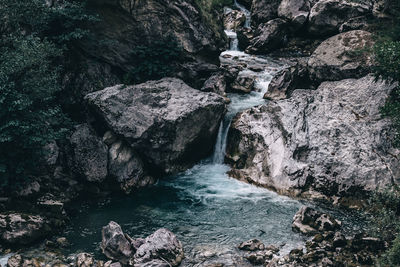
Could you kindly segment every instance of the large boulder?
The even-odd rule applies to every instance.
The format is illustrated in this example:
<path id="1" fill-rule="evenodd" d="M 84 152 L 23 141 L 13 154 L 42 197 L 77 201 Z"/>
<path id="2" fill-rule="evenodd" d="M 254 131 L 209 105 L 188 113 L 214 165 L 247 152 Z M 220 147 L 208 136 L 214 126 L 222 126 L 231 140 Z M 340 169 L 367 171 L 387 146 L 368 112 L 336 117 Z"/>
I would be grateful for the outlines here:
<path id="1" fill-rule="evenodd" d="M 238 10 L 226 9 L 225 13 L 224 14 L 224 28 L 227 30 L 236 30 L 239 26 L 243 26 L 246 20 L 246 15 L 242 12 Z"/>
<path id="2" fill-rule="evenodd" d="M 34 242 L 39 240 L 49 234 L 50 230 L 48 223 L 45 218 L 38 216 L 34 215 L 14 213 L 8 214 L 0 214 L 0 240 L 2 243 L 6 243 L 10 245 L 26 245 Z"/>
<path id="3" fill-rule="evenodd" d="M 278 8 L 281 1 L 282 0 L 253 0 L 251 10 L 252 17 L 251 18 L 253 22 L 254 25 L 258 25 L 258 24 L 267 22 L 270 20 L 277 18 L 278 14 Z"/>
<path id="4" fill-rule="evenodd" d="M 371 34 L 368 32 L 360 30 L 357 30 L 339 34 L 324 41 L 313 53 L 308 62 L 308 67 L 310 75 L 310 79 L 316 82 L 316 83 L 327 80 L 339 80 L 347 78 L 358 78 L 364 76 L 370 72 L 373 62 L 371 53 L 362 49 L 373 46 L 374 42 Z"/>
<path id="5" fill-rule="evenodd" d="M 301 232 L 302 234 L 311 235 L 315 234 L 319 232 L 335 231 L 341 227 L 341 222 L 332 217 L 331 215 L 321 212 L 309 207 L 304 206 L 294 215 L 292 226 L 293 230 Z"/>
<path id="6" fill-rule="evenodd" d="M 114 133 L 124 138 L 140 155 L 147 164 L 154 167 L 153 171 L 161 173 L 175 173 L 186 169 L 202 158 L 211 153 L 220 122 L 225 112 L 224 98 L 214 93 L 206 93 L 193 89 L 180 80 L 172 78 L 165 78 L 158 81 L 152 81 L 138 85 L 132 86 L 119 85 L 86 95 L 86 98 L 90 105 L 105 122 Z"/>
<path id="7" fill-rule="evenodd" d="M 107 176 L 107 164 L 108 160 L 107 151 L 107 146 L 103 143 L 102 139 L 95 134 L 88 124 L 82 124 L 77 126 L 70 139 L 73 155 L 72 154 L 70 164 L 73 171 L 78 175 L 83 177 L 90 182 L 102 182 Z"/>
<path id="8" fill-rule="evenodd" d="M 165 266 L 178 266 L 181 262 L 184 257 L 183 247 L 181 243 L 173 233 L 166 229 L 159 229 L 154 233 L 146 238 L 141 246 L 137 250 L 134 256 L 134 266 L 160 266 L 158 265 L 149 265 L 149 263 L 156 261 L 156 263 L 162 260 L 164 263 L 169 264 Z"/>
<path id="9" fill-rule="evenodd" d="M 287 25 L 286 21 L 282 20 L 283 19 L 278 18 L 259 25 L 257 29 L 254 34 L 254 38 L 250 40 L 250 44 L 246 50 L 247 53 L 254 54 L 263 54 L 268 53 L 282 46 L 287 38 Z"/>
<path id="10" fill-rule="evenodd" d="M 399 151 L 392 147 L 390 139 L 392 134 L 390 121 L 381 117 L 380 110 L 394 87 L 381 81 L 375 82 L 373 75 L 358 79 L 350 79 L 334 82 L 323 82 L 317 90 L 295 90 L 289 99 L 271 102 L 267 105 L 256 107 L 238 114 L 232 123 L 229 132 L 227 148 L 227 161 L 232 165 L 231 176 L 254 184 L 273 189 L 283 194 L 321 197 L 322 196 L 352 196 L 356 193 L 374 190 L 379 186 L 393 183 L 400 178 L 400 164 L 397 159 Z"/>
<path id="11" fill-rule="evenodd" d="M 103 227 L 102 232 L 102 239 L 101 248 L 103 253 L 106 257 L 111 259 L 116 260 L 126 265 L 133 256 L 135 252 L 133 246 L 126 237 L 121 228 L 116 222 L 111 221 L 107 226 Z"/>
<path id="12" fill-rule="evenodd" d="M 310 33 L 318 36 L 325 35 L 329 35 L 333 34 L 338 33 L 339 29 L 341 25 L 349 20 L 349 19 L 370 14 L 372 14 L 372 6 L 371 1 L 356 1 L 352 0 L 348 1 L 336 0 L 320 0 L 313 6 L 310 12 L 308 28 Z"/>
<path id="13" fill-rule="evenodd" d="M 306 0 L 283 0 L 280 4 L 278 9 L 278 13 L 279 17 L 286 19 L 292 22 L 292 23 L 296 28 L 301 26 L 305 24 L 308 18 L 311 7 L 310 1 Z"/>

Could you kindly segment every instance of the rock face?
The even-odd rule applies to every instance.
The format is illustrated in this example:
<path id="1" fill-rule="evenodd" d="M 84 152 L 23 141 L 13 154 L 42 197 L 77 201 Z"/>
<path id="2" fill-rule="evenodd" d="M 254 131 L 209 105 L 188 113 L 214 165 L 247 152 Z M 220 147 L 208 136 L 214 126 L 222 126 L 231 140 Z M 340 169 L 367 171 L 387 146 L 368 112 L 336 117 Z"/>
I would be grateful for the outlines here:
<path id="1" fill-rule="evenodd" d="M 277 13 L 279 5 L 281 1 L 279 0 L 253 0 L 251 11 L 253 24 L 257 25 L 258 24 L 267 22 L 270 20 L 277 18 Z"/>
<path id="2" fill-rule="evenodd" d="M 46 236 L 50 231 L 49 227 L 45 219 L 39 216 L 30 215 L 14 213 L 9 214 L 0 214 L 0 240 L 5 243 L 13 245 L 26 245 L 34 242 Z"/>
<path id="3" fill-rule="evenodd" d="M 134 251 L 131 244 L 125 236 L 120 226 L 116 222 L 111 221 L 107 226 L 103 227 L 102 232 L 102 240 L 101 247 L 102 251 L 107 257 L 111 259 L 116 260 L 126 265 L 134 254 Z"/>
<path id="4" fill-rule="evenodd" d="M 121 136 L 140 154 L 143 159 L 163 173 L 174 173 L 185 169 L 211 152 L 220 121 L 224 115 L 225 109 L 224 99 L 219 95 L 212 93 L 205 93 L 191 88 L 178 79 L 166 78 L 158 81 L 152 81 L 134 86 L 126 86 L 120 85 L 89 94 L 85 97 L 89 103 L 115 133 Z"/>
<path id="5" fill-rule="evenodd" d="M 369 73 L 372 65 L 372 56 L 370 53 L 363 51 L 358 51 L 367 47 L 372 47 L 374 43 L 371 35 L 369 32 L 358 30 L 347 32 L 336 35 L 324 41 L 313 53 L 308 62 L 309 71 L 311 80 L 315 81 L 334 80 L 339 80 L 347 78 L 356 78 L 364 76 Z"/>
<path id="6" fill-rule="evenodd" d="M 317 90 L 295 90 L 290 99 L 273 102 L 266 106 L 255 107 L 240 114 L 233 121 L 229 132 L 227 150 L 227 161 L 234 167 L 229 174 L 233 177 L 276 190 L 281 193 L 293 195 L 322 194 L 326 196 L 339 196 L 348 195 L 365 190 L 374 190 L 377 186 L 394 182 L 400 174 L 400 166 L 396 158 L 399 152 L 390 146 L 390 122 L 381 118 L 379 108 L 384 104 L 393 87 L 382 82 L 374 82 L 374 77 L 367 76 L 360 79 L 349 79 L 336 82 L 326 82 L 321 84 Z"/>
<path id="7" fill-rule="evenodd" d="M 227 30 L 234 30 L 245 23 L 246 18 L 245 14 L 237 10 L 230 10 L 224 14 L 224 28 Z"/>
<path id="8" fill-rule="evenodd" d="M 311 5 L 309 1 L 307 0 L 283 0 L 280 4 L 278 10 L 278 16 L 286 19 L 290 21 L 297 27 L 304 25 L 308 18 L 308 17 L 310 10 Z"/>
<path id="9" fill-rule="evenodd" d="M 71 165 L 74 172 L 83 177 L 90 182 L 102 182 L 106 178 L 107 174 L 107 146 L 102 142 L 101 138 L 97 137 L 95 133 L 90 129 L 89 125 L 85 124 L 77 125 L 75 132 L 71 135 L 70 141 L 73 151 L 72 161 Z"/>
<path id="10" fill-rule="evenodd" d="M 309 17 L 309 31 L 311 34 L 320 35 L 318 36 L 333 34 L 337 33 L 341 25 L 350 19 L 353 18 L 366 15 L 372 13 L 372 5 L 366 1 L 363 2 L 359 1 L 352 1 L 330 0 L 319 0 L 312 8 Z"/>
<path id="11" fill-rule="evenodd" d="M 157 265 L 147 265 L 155 260 L 158 261 L 162 260 L 171 266 L 178 266 L 181 262 L 184 256 L 183 248 L 181 243 L 173 233 L 166 229 L 160 229 L 145 239 L 144 242 L 137 250 L 134 257 L 135 266 L 159 266 Z"/>
<path id="12" fill-rule="evenodd" d="M 316 234 L 317 232 L 321 232 L 334 231 L 340 228 L 341 222 L 335 219 L 328 214 L 323 213 L 315 210 L 309 207 L 304 206 L 294 215 L 292 227 L 295 231 L 298 231 L 304 234 L 309 235 Z"/>
<path id="13" fill-rule="evenodd" d="M 250 40 L 250 44 L 246 51 L 248 53 L 254 54 L 267 53 L 281 46 L 285 42 L 286 38 L 286 22 L 281 19 L 275 19 L 263 24 L 260 24 L 255 32 L 255 37 Z"/>

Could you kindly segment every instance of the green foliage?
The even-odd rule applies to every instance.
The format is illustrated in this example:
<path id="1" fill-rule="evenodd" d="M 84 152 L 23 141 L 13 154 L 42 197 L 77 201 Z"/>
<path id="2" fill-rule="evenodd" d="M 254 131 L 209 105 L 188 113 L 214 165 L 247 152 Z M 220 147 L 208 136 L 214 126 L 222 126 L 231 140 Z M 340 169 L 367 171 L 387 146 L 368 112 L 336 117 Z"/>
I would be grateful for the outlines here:
<path id="1" fill-rule="evenodd" d="M 171 75 L 175 71 L 175 67 L 174 63 L 179 62 L 182 51 L 177 42 L 170 38 L 165 41 L 163 40 L 154 41 L 148 45 L 140 45 L 135 47 L 130 56 L 131 63 L 134 67 L 125 75 L 124 80 L 125 84 L 132 84 L 139 83 L 150 80 L 154 80 Z"/>
<path id="2" fill-rule="evenodd" d="M 95 21 L 95 17 L 87 14 L 83 4 L 75 1 L 64 1 L 60 4 L 49 7 L 44 0 L 0 0 L 0 124 L 0 186 L 8 185 L 13 186 L 39 173 L 39 160 L 43 150 L 43 146 L 54 140 L 58 140 L 63 137 L 69 126 L 69 120 L 61 110 L 57 96 L 60 92 L 61 85 L 60 76 L 62 69 L 62 64 L 66 50 L 76 41 L 87 36 L 89 32 L 81 25 Z"/>

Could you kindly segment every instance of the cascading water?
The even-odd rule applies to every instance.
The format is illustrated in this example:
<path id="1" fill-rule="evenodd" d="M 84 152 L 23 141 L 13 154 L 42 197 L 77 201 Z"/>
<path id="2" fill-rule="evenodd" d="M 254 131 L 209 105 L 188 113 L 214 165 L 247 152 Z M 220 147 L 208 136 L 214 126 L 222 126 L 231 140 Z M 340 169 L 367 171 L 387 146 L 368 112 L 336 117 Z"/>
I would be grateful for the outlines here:
<path id="1" fill-rule="evenodd" d="M 234 1 L 234 6 L 240 10 L 243 14 L 245 14 L 246 19 L 245 22 L 244 27 L 249 28 L 251 27 L 251 12 L 244 7 L 244 6 L 237 2 L 237 0 Z"/>
<path id="2" fill-rule="evenodd" d="M 261 239 L 265 244 L 285 244 L 281 251 L 284 253 L 304 242 L 304 237 L 291 231 L 291 223 L 293 216 L 301 205 L 299 201 L 293 200 L 276 194 L 267 190 L 244 183 L 231 178 L 226 174 L 230 169 L 224 162 L 226 144 L 229 127 L 234 116 L 241 111 L 265 103 L 263 96 L 267 89 L 273 73 L 279 70 L 283 65 L 270 59 L 248 55 L 243 52 L 229 50 L 220 55 L 221 64 L 256 66 L 264 71 L 255 72 L 249 68 L 243 69 L 238 75 L 248 75 L 255 78 L 255 90 L 246 95 L 228 94 L 231 101 L 226 115 L 220 126 L 213 156 L 201 162 L 189 170 L 181 174 L 161 180 L 156 186 L 142 190 L 131 196 L 123 196 L 104 199 L 94 204 L 83 205 L 79 213 L 72 217 L 72 225 L 65 235 L 73 243 L 70 252 L 81 250 L 98 253 L 97 257 L 102 255 L 98 251 L 101 238 L 101 228 L 111 220 L 118 222 L 126 233 L 133 237 L 145 237 L 159 228 L 166 227 L 175 233 L 184 245 L 186 258 L 181 266 L 196 266 L 199 262 L 198 255 L 205 251 L 214 251 L 218 254 L 222 251 L 230 251 L 232 258 L 235 253 L 234 249 L 240 242 L 253 238 Z M 342 214 L 335 214 L 339 219 L 344 218 Z M 351 222 L 349 218 L 344 222 Z"/>

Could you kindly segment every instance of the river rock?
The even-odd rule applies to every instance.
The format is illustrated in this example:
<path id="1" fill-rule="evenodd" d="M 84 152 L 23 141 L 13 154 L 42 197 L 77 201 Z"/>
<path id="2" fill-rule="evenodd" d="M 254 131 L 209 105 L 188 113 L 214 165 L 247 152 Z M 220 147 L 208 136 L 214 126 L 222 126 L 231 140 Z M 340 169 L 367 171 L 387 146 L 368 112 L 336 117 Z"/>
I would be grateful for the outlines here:
<path id="1" fill-rule="evenodd" d="M 292 228 L 295 230 L 307 235 L 311 235 L 320 232 L 333 231 L 339 229 L 341 225 L 341 222 L 335 219 L 328 214 L 323 213 L 309 207 L 303 206 L 295 215 L 293 219 Z"/>
<path id="2" fill-rule="evenodd" d="M 23 262 L 23 259 L 21 255 L 19 254 L 14 254 L 16 255 L 12 255 L 8 260 L 7 263 L 7 267 L 18 267 L 22 266 Z"/>
<path id="3" fill-rule="evenodd" d="M 184 257 L 183 247 L 181 243 L 173 233 L 166 229 L 159 229 L 154 233 L 146 238 L 141 246 L 137 250 L 134 256 L 134 266 L 140 267 L 149 266 L 164 266 L 166 265 L 158 265 L 162 261 L 167 264 L 166 266 L 178 266 L 181 262 Z"/>
<path id="4" fill-rule="evenodd" d="M 231 84 L 229 92 L 230 91 L 238 93 L 249 93 L 253 90 L 255 82 L 255 77 L 245 74 L 239 73 L 234 82 Z"/>
<path id="5" fill-rule="evenodd" d="M 212 92 L 223 96 L 226 90 L 226 82 L 225 75 L 222 73 L 217 73 L 213 75 L 208 79 L 206 81 L 201 89 L 201 91 L 206 92 Z"/>
<path id="6" fill-rule="evenodd" d="M 239 44 L 239 49 L 243 51 L 250 45 L 250 40 L 254 38 L 254 32 L 252 28 L 240 27 L 236 29 L 236 32 Z"/>
<path id="7" fill-rule="evenodd" d="M 254 54 L 262 54 L 270 52 L 273 50 L 282 46 L 287 38 L 287 25 L 286 21 L 282 20 L 283 19 L 278 18 L 259 25 L 257 29 L 254 34 L 254 38 L 250 40 L 250 44 L 246 51 L 247 53 Z"/>
<path id="8" fill-rule="evenodd" d="M 253 0 L 251 11 L 252 16 L 251 17 L 253 24 L 257 25 L 263 23 L 267 22 L 270 20 L 277 18 L 278 14 L 277 13 L 279 5 L 281 1 L 282 0 Z"/>
<path id="9" fill-rule="evenodd" d="M 202 158 L 211 153 L 220 122 L 225 112 L 224 98 L 216 94 L 201 92 L 186 85 L 183 81 L 173 78 L 165 78 L 158 81 L 152 81 L 138 85 L 130 86 L 119 85 L 86 95 L 86 99 L 97 114 L 101 116 L 108 126 L 116 134 L 121 136 L 140 154 L 142 159 L 146 159 L 146 163 L 153 167 L 154 172 L 169 173 L 175 173 L 186 169 Z"/>
<path id="10" fill-rule="evenodd" d="M 374 43 L 372 36 L 369 32 L 357 30 L 336 35 L 324 41 L 313 53 L 308 62 L 309 71 L 311 80 L 318 82 L 318 81 L 331 80 L 339 80 L 347 78 L 358 78 L 364 76 L 371 71 L 372 64 L 372 54 L 365 51 L 358 51 L 366 47 L 372 47 Z"/>
<path id="11" fill-rule="evenodd" d="M 361 16 L 364 16 L 372 13 L 372 5 L 366 1 L 358 1 L 350 0 L 352 1 L 332 0 L 320 0 L 313 6 L 310 12 L 308 25 L 310 34 L 319 35 L 317 36 L 334 34 L 338 32 L 341 25 L 349 20 L 349 19 Z"/>
<path id="12" fill-rule="evenodd" d="M 35 242 L 49 234 L 50 230 L 48 223 L 45 219 L 39 216 L 35 215 L 24 214 L 14 213 L 8 214 L 0 214 L 0 240 L 5 243 L 12 245 L 26 245 Z"/>
<path id="13" fill-rule="evenodd" d="M 265 249 L 265 245 L 259 240 L 257 239 L 253 239 L 245 242 L 243 242 L 237 247 L 241 250 L 252 251 L 260 250 L 264 250 Z"/>
<path id="14" fill-rule="evenodd" d="M 102 232 L 102 239 L 101 248 L 103 253 L 107 258 L 118 261 L 126 265 L 132 257 L 134 255 L 134 251 L 131 244 L 126 237 L 121 228 L 116 222 L 111 221 L 107 226 L 103 227 Z"/>
<path id="15" fill-rule="evenodd" d="M 102 182 L 107 176 L 107 164 L 108 160 L 107 151 L 107 146 L 103 143 L 102 139 L 95 134 L 88 124 L 81 124 L 76 127 L 74 132 L 70 138 L 70 141 L 73 153 L 70 164 L 73 171 L 78 175 L 83 177 L 90 182 Z"/>
<path id="16" fill-rule="evenodd" d="M 139 157 L 133 150 L 131 147 L 121 140 L 120 140 L 110 131 L 105 133 L 103 140 L 108 140 L 108 142 L 112 144 L 109 145 L 109 160 L 108 167 L 109 175 L 115 178 L 117 182 L 125 193 L 130 193 L 132 189 L 136 188 L 140 188 L 154 183 L 155 179 L 147 175 L 143 163 Z"/>
<path id="17" fill-rule="evenodd" d="M 228 12 L 225 12 L 224 17 L 224 28 L 227 30 L 234 30 L 245 23 L 246 19 L 246 17 L 244 13 L 240 11 L 236 10 L 229 9 Z"/>
<path id="18" fill-rule="evenodd" d="M 311 3 L 307 0 L 283 0 L 280 4 L 278 9 L 278 13 L 279 17 L 289 20 L 293 25 L 297 28 L 305 24 L 308 18 L 309 13 L 311 8 Z"/>
<path id="19" fill-rule="evenodd" d="M 315 90 L 295 90 L 289 99 L 271 102 L 267 105 L 253 108 L 238 114 L 232 123 L 229 131 L 226 160 L 234 168 L 228 173 L 233 177 L 289 195 L 317 196 L 321 194 L 326 196 L 341 195 L 354 196 L 354 192 L 372 191 L 381 186 L 395 182 L 400 176 L 400 167 L 397 157 L 399 151 L 391 146 L 390 121 L 381 117 L 380 109 L 394 87 L 381 81 L 375 82 L 372 75 L 359 79 L 350 79 L 334 82 L 324 82 Z"/>
<path id="20" fill-rule="evenodd" d="M 279 71 L 274 75 L 269 85 L 268 84 L 268 89 L 266 93 L 264 95 L 264 99 L 275 100 L 285 99 L 288 95 L 289 91 L 292 89 L 294 81 L 295 72 L 297 72 L 297 71 L 296 67 L 291 67 Z"/>

